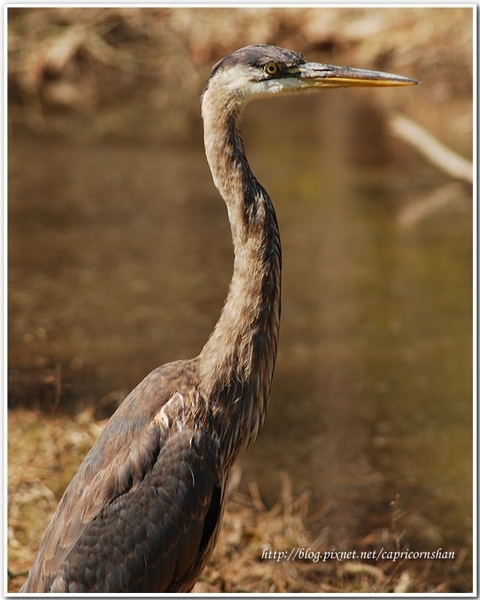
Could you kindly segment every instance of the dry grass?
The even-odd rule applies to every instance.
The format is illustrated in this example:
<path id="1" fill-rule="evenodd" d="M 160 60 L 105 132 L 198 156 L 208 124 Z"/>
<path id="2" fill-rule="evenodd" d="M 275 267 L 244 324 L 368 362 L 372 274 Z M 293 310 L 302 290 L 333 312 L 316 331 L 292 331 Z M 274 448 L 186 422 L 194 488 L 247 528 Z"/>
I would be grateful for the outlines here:
<path id="1" fill-rule="evenodd" d="M 9 573 L 22 574 L 13 579 L 9 589 L 16 592 L 22 583 L 35 557 L 41 537 L 56 508 L 57 503 L 84 456 L 95 440 L 101 429 L 83 414 L 75 421 L 67 417 L 47 418 L 32 410 L 9 411 L 8 426 L 8 557 Z"/>
<path id="2" fill-rule="evenodd" d="M 332 548 L 327 545 L 328 532 L 323 532 L 315 539 L 307 528 L 308 518 L 308 493 L 293 499 L 290 480 L 287 474 L 282 475 L 282 491 L 276 504 L 269 510 L 262 504 L 256 485 L 251 485 L 249 496 L 234 491 L 228 503 L 221 534 L 213 557 L 193 591 L 204 593 L 370 593 L 447 592 L 446 583 L 434 584 L 426 576 L 413 573 L 402 564 L 384 563 L 376 566 L 358 561 L 330 561 L 314 560 L 314 554 L 321 555 Z M 310 559 L 298 559 L 294 560 L 267 558 L 265 552 L 282 551 L 289 553 L 296 549 L 311 550 Z"/>
<path id="3" fill-rule="evenodd" d="M 375 566 L 352 561 L 348 562 L 262 559 L 264 550 L 289 551 L 295 548 L 311 549 L 318 553 L 327 550 L 328 534 L 323 532 L 315 540 L 308 528 L 308 493 L 294 499 L 288 475 L 283 475 L 281 496 L 270 510 L 263 505 L 255 485 L 251 485 L 248 495 L 233 490 L 229 499 L 217 548 L 194 591 L 208 593 L 231 592 L 322 593 L 353 592 L 439 592 L 448 591 L 446 583 L 440 585 L 432 583 L 427 573 L 420 576 L 411 572 L 399 563 L 385 563 Z M 14 592 L 19 590 L 34 559 L 43 532 L 54 512 L 60 496 L 86 453 L 102 429 L 102 424 L 95 424 L 88 410 L 73 418 L 64 416 L 48 417 L 36 412 L 20 409 L 9 413 L 8 528 L 8 553 L 9 591 Z"/>

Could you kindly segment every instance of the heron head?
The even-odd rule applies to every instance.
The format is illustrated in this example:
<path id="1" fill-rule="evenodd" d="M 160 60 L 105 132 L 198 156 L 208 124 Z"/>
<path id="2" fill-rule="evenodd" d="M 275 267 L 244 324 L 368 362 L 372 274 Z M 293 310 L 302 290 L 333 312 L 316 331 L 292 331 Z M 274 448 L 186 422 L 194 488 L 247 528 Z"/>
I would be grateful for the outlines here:
<path id="1" fill-rule="evenodd" d="M 375 71 L 336 66 L 306 61 L 302 54 L 274 46 L 264 45 L 252 45 L 240 49 L 222 59 L 214 66 L 205 90 L 214 84 L 216 88 L 235 97 L 242 102 L 272 95 L 280 95 L 315 89 L 358 86 L 404 86 L 418 84 L 415 80 L 397 75 Z"/>

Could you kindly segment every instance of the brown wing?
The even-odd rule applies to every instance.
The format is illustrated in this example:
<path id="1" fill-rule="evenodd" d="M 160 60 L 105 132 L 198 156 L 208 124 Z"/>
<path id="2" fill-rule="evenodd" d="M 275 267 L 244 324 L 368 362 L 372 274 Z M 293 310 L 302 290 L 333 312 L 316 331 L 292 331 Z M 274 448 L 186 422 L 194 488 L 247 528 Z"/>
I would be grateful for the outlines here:
<path id="1" fill-rule="evenodd" d="M 196 557 L 209 542 L 204 539 L 213 533 L 211 522 L 218 519 L 221 482 L 216 444 L 204 434 L 190 430 L 164 431 L 155 417 L 176 391 L 192 392 L 193 374 L 191 361 L 180 361 L 156 369 L 128 396 L 110 420 L 101 436 L 88 454 L 66 491 L 46 532 L 28 579 L 21 592 L 72 591 L 94 592 L 159 591 L 158 587 L 167 586 L 193 568 Z"/>

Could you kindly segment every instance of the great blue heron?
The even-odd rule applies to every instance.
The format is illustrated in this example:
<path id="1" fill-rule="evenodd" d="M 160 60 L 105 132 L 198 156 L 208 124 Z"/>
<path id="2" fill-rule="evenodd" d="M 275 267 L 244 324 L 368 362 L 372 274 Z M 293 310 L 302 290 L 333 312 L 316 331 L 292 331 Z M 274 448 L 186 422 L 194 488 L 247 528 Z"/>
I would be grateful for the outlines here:
<path id="1" fill-rule="evenodd" d="M 235 253 L 233 275 L 221 316 L 198 358 L 174 362 L 155 369 L 124 400 L 85 459 L 64 494 L 42 540 L 39 553 L 21 592 L 190 592 L 215 547 L 225 504 L 225 493 L 232 464 L 256 437 L 265 417 L 276 357 L 280 311 L 281 251 L 278 225 L 271 200 L 249 168 L 239 127 L 245 104 L 253 99 L 309 90 L 349 86 L 402 86 L 417 83 L 412 79 L 390 74 L 307 62 L 300 53 L 265 45 L 250 45 L 231 54 L 215 64 L 201 97 L 206 154 L 215 184 L 227 205 Z"/>

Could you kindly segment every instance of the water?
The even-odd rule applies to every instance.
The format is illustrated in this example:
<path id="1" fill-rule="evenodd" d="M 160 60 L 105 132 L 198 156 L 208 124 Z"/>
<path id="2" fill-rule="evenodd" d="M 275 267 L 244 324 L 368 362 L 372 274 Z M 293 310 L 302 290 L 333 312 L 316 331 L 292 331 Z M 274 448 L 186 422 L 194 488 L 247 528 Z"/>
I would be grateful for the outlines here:
<path id="1" fill-rule="evenodd" d="M 447 182 L 407 148 L 385 134 L 377 111 L 361 96 L 340 91 L 321 96 L 268 101 L 249 106 L 244 125 L 245 141 L 253 169 L 274 200 L 280 223 L 284 253 L 282 327 L 277 368 L 266 425 L 242 462 L 244 488 L 255 479 L 267 504 L 278 498 L 281 470 L 291 475 L 295 494 L 311 490 L 312 529 L 328 535 L 329 543 L 343 549 L 397 544 L 423 550 L 441 548 L 458 551 L 471 545 L 472 484 L 471 295 L 471 209 L 465 198 L 410 227 L 402 227 L 399 216 L 406 202 Z M 81 379 L 94 374 L 85 389 L 93 402 L 111 391 L 128 392 L 146 373 L 161 363 L 198 354 L 221 310 L 232 268 L 232 250 L 225 208 L 213 187 L 203 152 L 200 126 L 189 145 L 110 140 L 99 143 L 17 132 L 10 140 L 9 259 L 9 350 L 12 369 L 60 363 Z"/>

